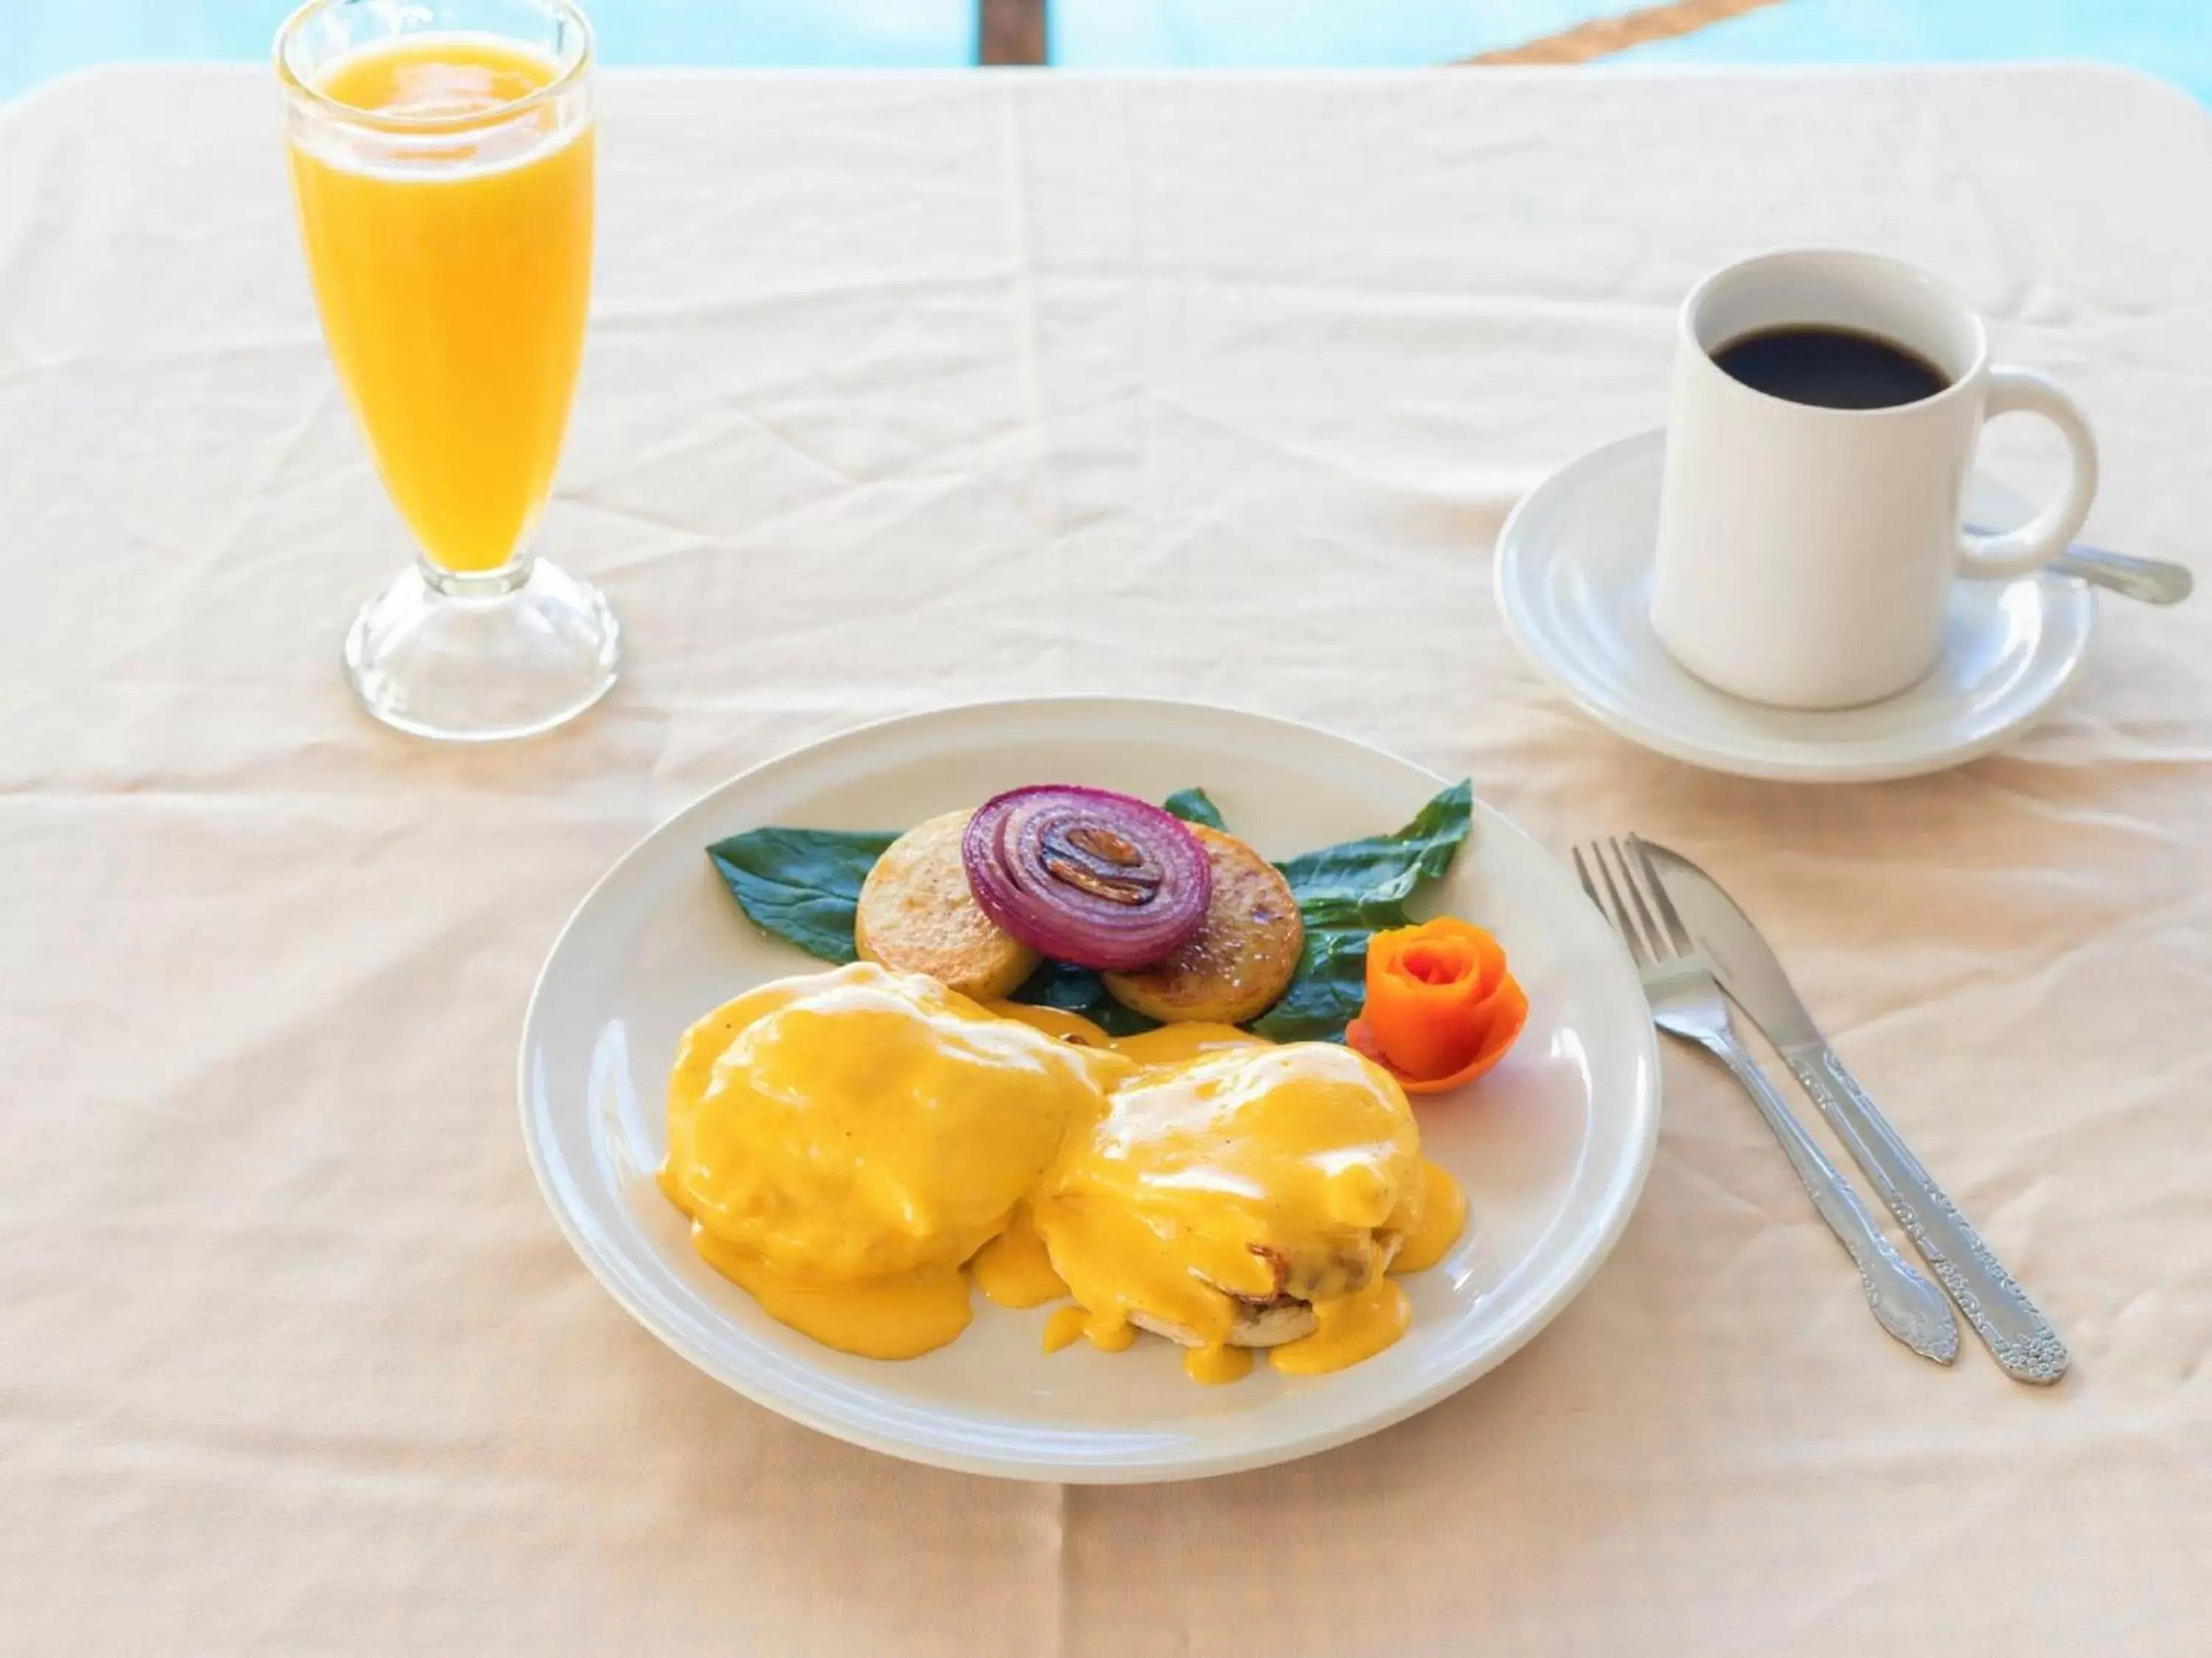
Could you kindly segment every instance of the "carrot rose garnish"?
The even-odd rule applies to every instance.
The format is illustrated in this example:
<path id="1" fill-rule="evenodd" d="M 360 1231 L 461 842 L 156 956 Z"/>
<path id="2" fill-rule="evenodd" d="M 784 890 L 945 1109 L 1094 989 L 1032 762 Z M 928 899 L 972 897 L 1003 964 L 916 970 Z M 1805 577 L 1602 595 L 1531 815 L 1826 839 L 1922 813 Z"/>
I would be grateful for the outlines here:
<path id="1" fill-rule="evenodd" d="M 1409 1094 L 1435 1093 L 1455 1088 L 1485 1073 L 1502 1058 L 1525 1025 L 1529 1005 L 1508 970 L 1503 950 L 1487 931 L 1449 916 L 1408 928 L 1376 932 L 1369 942 L 1365 962 L 1365 998 L 1361 1015 L 1346 1030 L 1346 1043 L 1389 1070 Z"/>

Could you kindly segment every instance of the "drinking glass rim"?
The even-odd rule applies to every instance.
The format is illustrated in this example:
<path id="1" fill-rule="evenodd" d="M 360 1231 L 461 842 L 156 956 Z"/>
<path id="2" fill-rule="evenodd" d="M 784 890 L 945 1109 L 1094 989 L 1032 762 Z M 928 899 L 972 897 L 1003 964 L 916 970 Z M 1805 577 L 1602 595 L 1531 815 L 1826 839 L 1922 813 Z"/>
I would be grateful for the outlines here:
<path id="1" fill-rule="evenodd" d="M 589 20 L 574 0 L 532 0 L 550 14 L 575 26 L 581 42 L 575 57 L 546 83 L 493 108 L 458 114 L 401 114 L 363 109 L 331 96 L 299 73 L 289 60 L 288 50 L 309 17 L 341 3 L 343 0 L 305 0 L 281 22 L 272 45 L 273 67 L 288 97 L 299 100 L 325 119 L 394 133 L 429 134 L 475 130 L 554 101 L 585 77 L 595 59 L 595 40 Z M 406 38 L 395 33 L 392 40 Z"/>

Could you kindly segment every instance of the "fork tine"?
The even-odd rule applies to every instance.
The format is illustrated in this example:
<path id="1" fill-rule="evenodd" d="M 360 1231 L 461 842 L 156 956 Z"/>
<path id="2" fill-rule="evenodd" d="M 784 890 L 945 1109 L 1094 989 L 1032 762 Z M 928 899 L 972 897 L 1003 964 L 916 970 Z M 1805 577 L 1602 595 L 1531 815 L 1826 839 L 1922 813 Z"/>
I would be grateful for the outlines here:
<path id="1" fill-rule="evenodd" d="M 1639 967 L 1650 966 L 1657 958 L 1639 930 L 1620 896 L 1611 867 L 1604 855 L 1602 843 L 1593 842 L 1590 848 L 1592 860 L 1595 864 L 1609 902 L 1602 906 L 1627 944 L 1633 958 Z"/>
<path id="2" fill-rule="evenodd" d="M 1632 860 L 1624 850 L 1618 838 L 1608 838 L 1613 859 L 1619 863 L 1623 881 L 1626 887 L 1640 923 L 1652 942 L 1657 960 L 1664 960 L 1679 952 L 1671 947 L 1668 933 L 1660 927 L 1646 901 L 1643 886 L 1650 881 L 1650 866 L 1639 856 Z M 1645 881 L 1638 881 L 1639 866 Z"/>
<path id="3" fill-rule="evenodd" d="M 1640 838 L 1632 834 L 1628 840 L 1656 901 L 1677 954 L 1689 955 L 1696 953 L 1696 948 L 1653 864 L 1647 845 Z"/>
<path id="4" fill-rule="evenodd" d="M 1571 848 L 1571 858 L 1583 888 L 1593 905 L 1604 912 L 1605 908 L 1585 863 L 1582 846 L 1577 845 Z"/>
<path id="5" fill-rule="evenodd" d="M 1571 857 L 1584 891 L 1606 921 L 1627 945 L 1632 959 L 1639 967 L 1644 965 L 1642 946 L 1623 923 L 1623 917 L 1601 897 L 1584 858 L 1584 848 L 1579 844 L 1571 847 Z M 1591 857 L 1604 869 L 1595 842 L 1589 848 Z"/>
<path id="6" fill-rule="evenodd" d="M 1622 863 L 1619 847 L 1608 859 L 1604 841 L 1590 841 L 1590 856 L 1597 860 L 1597 873 L 1605 882 L 1621 931 L 1628 934 L 1639 968 L 1666 960 L 1666 946 L 1657 935 L 1643 931 L 1619 888 L 1612 882 L 1615 866 L 1620 869 L 1620 878 L 1635 891 L 1635 881 L 1628 881 L 1628 866 Z"/>

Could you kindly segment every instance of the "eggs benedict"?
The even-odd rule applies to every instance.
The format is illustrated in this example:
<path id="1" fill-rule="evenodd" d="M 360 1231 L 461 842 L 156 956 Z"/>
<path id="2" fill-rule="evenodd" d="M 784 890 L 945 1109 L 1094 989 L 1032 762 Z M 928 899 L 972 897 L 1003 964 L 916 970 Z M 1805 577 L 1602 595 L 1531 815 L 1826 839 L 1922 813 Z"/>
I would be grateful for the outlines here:
<path id="1" fill-rule="evenodd" d="M 950 1342 L 969 1321 L 966 1263 L 1003 1230 L 1077 1125 L 1087 1126 L 1105 1111 L 1102 1086 L 1135 1069 L 1116 1055 L 1078 1046 L 991 1012 L 930 978 L 864 963 L 765 984 L 715 1009 L 684 1035 L 668 1088 L 669 1155 L 659 1177 L 663 1192 L 691 1221 L 692 1245 L 712 1266 L 750 1291 L 771 1316 L 834 1348 L 880 1358 L 910 1357 Z"/>
<path id="2" fill-rule="evenodd" d="M 1030 1201 L 1031 1219 L 1053 1266 L 1078 1305 L 1055 1314 L 1045 1338 L 1049 1347 L 1084 1336 L 1106 1350 L 1128 1346 L 1139 1328 L 1160 1332 L 1186 1346 L 1186 1369 L 1203 1381 L 1232 1381 L 1249 1367 L 1250 1349 L 1267 1347 L 1278 1370 L 1300 1374 L 1336 1369 L 1381 1351 L 1404 1333 L 1410 1308 L 1387 1271 L 1412 1240 L 1423 1265 L 1442 1256 L 1465 1219 L 1456 1186 L 1420 1159 L 1419 1132 L 1404 1093 L 1383 1070 L 1351 1050 L 1328 1044 L 1266 1045 L 1248 1038 L 1141 1070 L 1110 1089 L 1103 1111 L 1075 1127 Z"/>

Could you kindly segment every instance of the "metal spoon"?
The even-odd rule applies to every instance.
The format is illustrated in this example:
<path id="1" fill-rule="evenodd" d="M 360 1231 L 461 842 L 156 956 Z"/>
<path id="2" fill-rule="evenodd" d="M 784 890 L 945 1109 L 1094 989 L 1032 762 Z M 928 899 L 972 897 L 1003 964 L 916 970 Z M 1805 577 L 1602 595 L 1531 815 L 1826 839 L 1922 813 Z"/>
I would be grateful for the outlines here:
<path id="1" fill-rule="evenodd" d="M 2047 568 L 2122 595 L 2155 606 L 2171 606 L 2188 597 L 2194 587 L 2191 570 L 2176 563 L 2127 555 L 2076 543 Z M 1990 527 L 1970 524 L 1964 527 L 1972 534 L 1986 535 L 2000 533 Z"/>
<path id="2" fill-rule="evenodd" d="M 2160 607 L 2177 604 L 2191 594 L 2193 585 L 2192 573 L 2185 567 L 2172 562 L 2130 556 L 2075 543 L 2049 568 L 2127 597 Z"/>

